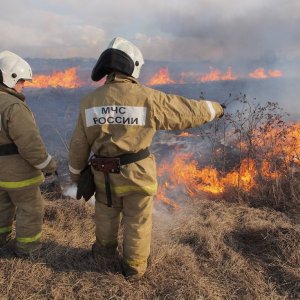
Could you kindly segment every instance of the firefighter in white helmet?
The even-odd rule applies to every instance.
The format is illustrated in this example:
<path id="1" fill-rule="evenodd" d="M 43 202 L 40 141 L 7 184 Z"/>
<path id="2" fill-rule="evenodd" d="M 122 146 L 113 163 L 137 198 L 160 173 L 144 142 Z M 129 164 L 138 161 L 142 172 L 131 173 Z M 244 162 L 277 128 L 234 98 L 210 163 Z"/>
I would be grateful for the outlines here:
<path id="1" fill-rule="evenodd" d="M 153 197 L 157 190 L 156 166 L 154 155 L 149 153 L 148 149 L 156 130 L 174 130 L 190 128 L 203 124 L 223 115 L 223 107 L 216 102 L 205 100 L 190 100 L 180 96 L 167 94 L 141 85 L 137 80 L 144 61 L 142 54 L 138 48 L 130 42 L 118 36 L 112 40 L 108 47 L 101 55 L 92 72 L 92 79 L 97 82 L 107 74 L 105 84 L 85 96 L 81 101 L 78 121 L 71 140 L 70 149 L 69 166 L 71 177 L 75 182 L 79 179 L 80 173 L 85 167 L 92 152 L 92 167 L 96 189 L 95 219 L 96 225 L 96 240 L 92 248 L 93 255 L 114 254 L 118 244 L 118 229 L 122 218 L 124 226 L 122 268 L 124 276 L 131 280 L 141 279 L 147 268 L 147 260 L 150 253 Z"/>
<path id="2" fill-rule="evenodd" d="M 0 53 L 0 173 L 0 247 L 4 246 L 11 238 L 14 218 L 16 216 L 16 236 L 13 245 L 13 250 L 18 256 L 35 258 L 38 253 L 41 246 L 40 241 L 42 230 L 42 224 L 44 212 L 44 205 L 39 186 L 44 180 L 44 174 L 53 174 L 56 170 L 56 162 L 48 153 L 42 140 L 31 111 L 25 102 L 25 98 L 22 93 L 25 81 L 32 81 L 32 71 L 30 65 L 23 59 L 17 55 L 9 51 L 4 51 Z"/>

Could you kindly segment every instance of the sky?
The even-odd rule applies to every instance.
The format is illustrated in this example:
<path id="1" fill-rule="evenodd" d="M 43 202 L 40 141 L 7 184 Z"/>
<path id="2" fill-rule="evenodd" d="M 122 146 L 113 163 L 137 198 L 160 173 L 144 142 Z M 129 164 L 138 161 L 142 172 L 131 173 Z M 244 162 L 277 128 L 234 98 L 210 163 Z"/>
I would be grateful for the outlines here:
<path id="1" fill-rule="evenodd" d="M 184 62 L 192 62 L 208 61 L 212 63 L 226 62 L 228 66 L 237 61 L 253 61 L 261 60 L 281 63 L 299 61 L 300 55 L 300 0 L 294 0 L 153 0 L 113 0 L 109 1 L 91 0 L 86 1 L 78 0 L 1 0 L 0 37 L 1 35 L 0 51 L 7 50 L 15 52 L 23 57 L 38 58 L 68 58 L 73 57 L 98 58 L 99 54 L 105 49 L 111 39 L 117 36 L 121 36 L 133 42 L 141 49 L 145 59 L 157 61 Z"/>

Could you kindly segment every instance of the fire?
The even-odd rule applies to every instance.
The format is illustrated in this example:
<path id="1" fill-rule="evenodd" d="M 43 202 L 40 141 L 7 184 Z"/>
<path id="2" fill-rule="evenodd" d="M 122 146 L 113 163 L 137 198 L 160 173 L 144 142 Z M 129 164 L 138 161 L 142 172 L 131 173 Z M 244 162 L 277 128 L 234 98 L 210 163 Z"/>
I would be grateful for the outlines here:
<path id="1" fill-rule="evenodd" d="M 178 209 L 179 207 L 179 205 L 178 205 L 171 200 L 167 197 L 166 198 L 164 190 L 168 189 L 168 182 L 166 182 L 158 189 L 157 194 L 158 199 L 163 203 L 163 204 L 172 209 Z"/>
<path id="2" fill-rule="evenodd" d="M 170 75 L 168 68 L 162 68 L 150 78 L 146 85 L 154 85 L 173 84 L 180 83 L 178 84 L 193 83 L 204 83 L 213 81 L 237 80 L 244 77 L 240 77 L 234 74 L 229 66 L 225 72 L 223 72 L 218 69 L 211 67 L 209 72 L 205 73 L 193 72 L 181 72 L 179 75 L 179 80 L 175 81 Z M 33 76 L 32 83 L 26 81 L 26 86 L 32 88 L 62 87 L 63 88 L 78 88 L 83 86 L 104 85 L 105 78 L 96 84 L 92 82 L 85 82 L 81 80 L 77 74 L 77 67 L 73 67 L 62 71 L 53 71 L 51 75 L 38 74 Z M 248 77 L 258 79 L 263 79 L 281 77 L 283 73 L 279 70 L 271 70 L 266 71 L 262 68 L 259 68 L 248 74 Z"/>
<path id="3" fill-rule="evenodd" d="M 169 73 L 168 68 L 163 68 L 159 70 L 159 72 L 154 74 L 151 78 L 146 84 L 147 85 L 153 85 L 168 84 L 172 84 L 176 83 L 172 78 L 171 80 Z"/>
<path id="4" fill-rule="evenodd" d="M 257 68 L 257 69 L 252 72 L 251 72 L 248 74 L 250 78 L 261 79 L 265 79 L 269 78 L 280 77 L 282 76 L 282 72 L 279 70 L 272 70 L 266 71 L 262 68 Z"/>
<path id="5" fill-rule="evenodd" d="M 268 72 L 270 77 L 282 77 L 283 74 L 282 73 L 280 70 L 269 70 L 269 72 Z"/>
<path id="6" fill-rule="evenodd" d="M 224 176 L 221 180 L 223 187 L 223 192 L 225 189 L 226 185 L 235 186 L 233 187 L 238 187 L 245 191 L 249 191 L 256 185 L 256 181 L 255 179 L 258 173 L 258 171 L 254 160 L 252 159 L 246 159 L 242 160 L 241 164 L 238 170 L 235 170 L 231 172 Z"/>
<path id="7" fill-rule="evenodd" d="M 201 192 L 216 194 L 221 194 L 231 187 L 238 188 L 246 192 L 250 192 L 254 187 L 258 185 L 259 175 L 268 180 L 275 180 L 280 178 L 284 173 L 283 166 L 292 170 L 294 165 L 300 166 L 300 123 L 288 126 L 283 139 L 280 133 L 281 128 L 274 128 L 262 137 L 258 134 L 253 139 L 253 146 L 260 147 L 260 149 L 264 149 L 262 157 L 254 159 L 250 158 L 243 159 L 238 167 L 225 174 L 221 172 L 212 166 L 200 167 L 197 161 L 192 159 L 193 153 L 183 154 L 177 154 L 171 162 L 164 161 L 158 168 L 158 176 L 165 183 L 160 187 L 157 199 L 172 208 L 178 208 L 176 205 L 167 195 L 172 193 L 176 195 L 176 200 L 178 197 L 177 189 L 181 188 L 185 194 L 192 198 Z"/>
<path id="8" fill-rule="evenodd" d="M 193 135 L 187 132 L 184 131 L 177 136 L 182 137 L 188 137 L 193 136 Z"/>
<path id="9" fill-rule="evenodd" d="M 249 72 L 249 76 L 250 78 L 261 79 L 265 79 L 269 76 L 267 76 L 264 69 L 263 68 L 259 68 L 254 71 L 250 73 Z"/>
<path id="10" fill-rule="evenodd" d="M 300 162 L 300 123 L 290 125 L 283 131 L 278 127 L 271 128 L 262 134 L 258 132 L 253 132 L 252 145 L 258 149 L 263 149 L 264 160 L 262 160 L 263 170 L 271 170 L 270 162 L 275 156 L 279 160 L 283 161 L 287 165 L 296 162 L 296 163 Z M 242 149 L 246 149 L 247 147 L 246 143 L 242 143 L 238 146 Z M 275 174 L 271 175 L 270 174 L 267 176 L 274 178 Z"/>
<path id="11" fill-rule="evenodd" d="M 159 167 L 158 172 L 159 176 L 163 177 L 166 176 L 169 181 L 167 187 L 174 187 L 179 185 L 183 186 L 190 197 L 193 197 L 200 192 L 208 192 L 214 194 L 218 194 L 225 191 L 226 186 L 233 186 L 238 187 L 246 191 L 248 191 L 256 185 L 255 178 L 257 174 L 255 163 L 252 159 L 244 159 L 238 169 L 234 170 L 223 176 L 221 174 L 218 170 L 213 167 L 209 167 L 199 168 L 197 161 L 193 160 L 190 161 L 192 154 L 180 154 L 175 157 L 171 163 L 164 163 Z M 159 196 L 164 195 L 161 188 Z"/>
<path id="12" fill-rule="evenodd" d="M 263 79 L 279 77 L 284 76 L 280 70 L 271 70 L 271 69 L 267 71 L 263 68 L 258 68 L 252 72 L 251 72 L 246 76 L 239 76 L 233 73 L 231 67 L 228 67 L 226 71 L 224 72 L 216 68 L 210 67 L 210 71 L 206 73 L 192 72 L 181 72 L 179 75 L 179 80 L 177 81 L 171 79 L 168 69 L 164 68 L 160 69 L 158 73 L 154 74 L 151 78 L 145 85 L 152 85 L 173 84 L 177 83 L 181 84 L 190 83 L 204 83 L 214 81 L 231 81 L 249 77 L 256 79 Z"/>
<path id="13" fill-rule="evenodd" d="M 54 87 L 73 88 L 77 88 L 82 87 L 83 83 L 79 78 L 77 75 L 77 68 L 73 67 L 62 71 L 55 71 L 50 75 L 39 75 L 33 76 L 33 78 L 32 83 L 28 82 L 26 82 L 26 86 L 33 88 L 41 88 Z"/>
<path id="14" fill-rule="evenodd" d="M 262 173 L 264 177 L 272 179 L 276 179 L 279 178 L 279 174 L 277 170 L 273 171 L 271 169 L 271 164 L 266 160 L 265 159 L 262 163 Z"/>
<path id="15" fill-rule="evenodd" d="M 218 81 L 231 80 L 237 80 L 238 78 L 237 76 L 233 75 L 233 74 L 230 67 L 229 67 L 226 72 L 222 74 L 222 73 L 220 70 L 212 68 L 210 72 L 206 74 L 200 75 L 198 79 L 199 82 Z"/>

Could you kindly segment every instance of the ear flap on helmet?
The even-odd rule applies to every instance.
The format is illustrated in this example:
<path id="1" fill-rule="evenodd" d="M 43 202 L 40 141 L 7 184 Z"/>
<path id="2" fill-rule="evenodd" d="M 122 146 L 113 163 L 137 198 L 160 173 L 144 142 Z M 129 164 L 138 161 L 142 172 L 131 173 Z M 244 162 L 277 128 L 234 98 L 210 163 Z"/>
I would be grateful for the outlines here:
<path id="1" fill-rule="evenodd" d="M 125 74 L 131 76 L 134 70 L 134 63 L 132 59 L 124 52 L 117 49 L 109 48 L 102 53 L 92 71 L 91 77 L 93 81 L 98 81 L 106 75 L 113 71 L 117 71 Z"/>

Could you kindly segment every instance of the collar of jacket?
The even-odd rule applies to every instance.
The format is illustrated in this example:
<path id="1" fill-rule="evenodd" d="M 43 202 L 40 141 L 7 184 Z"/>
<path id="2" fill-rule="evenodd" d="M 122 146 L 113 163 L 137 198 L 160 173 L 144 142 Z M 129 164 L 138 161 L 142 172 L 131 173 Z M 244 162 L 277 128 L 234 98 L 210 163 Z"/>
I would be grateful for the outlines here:
<path id="1" fill-rule="evenodd" d="M 109 83 L 122 82 L 127 82 L 138 83 L 138 81 L 134 78 L 121 73 L 114 72 L 107 75 L 107 77 L 105 83 L 105 84 Z"/>
<path id="2" fill-rule="evenodd" d="M 25 100 L 25 96 L 21 93 L 16 92 L 15 90 L 7 87 L 1 84 L 0 85 L 0 91 L 10 94 L 16 97 L 24 102 Z"/>

